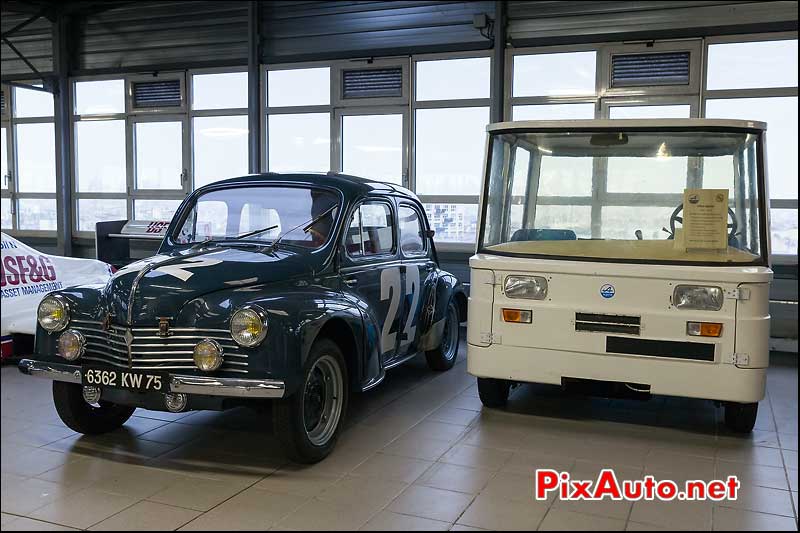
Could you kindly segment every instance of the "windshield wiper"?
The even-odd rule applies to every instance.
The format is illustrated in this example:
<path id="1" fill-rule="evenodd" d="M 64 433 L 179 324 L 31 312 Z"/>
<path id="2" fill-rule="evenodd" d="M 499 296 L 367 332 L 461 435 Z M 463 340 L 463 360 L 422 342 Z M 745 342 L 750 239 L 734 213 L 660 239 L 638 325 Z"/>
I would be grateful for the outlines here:
<path id="1" fill-rule="evenodd" d="M 269 247 L 265 252 L 268 253 L 272 253 L 281 240 L 288 234 L 302 227 L 303 231 L 307 233 L 309 229 L 336 209 L 339 205 L 334 205 L 319 215 L 313 218 L 309 221 L 298 225 L 290 229 L 278 236 L 278 237 Z"/>
<path id="2" fill-rule="evenodd" d="M 260 234 L 275 229 L 279 227 L 279 225 L 274 225 L 249 232 L 238 235 L 231 237 L 226 240 L 239 240 L 248 237 Z"/>

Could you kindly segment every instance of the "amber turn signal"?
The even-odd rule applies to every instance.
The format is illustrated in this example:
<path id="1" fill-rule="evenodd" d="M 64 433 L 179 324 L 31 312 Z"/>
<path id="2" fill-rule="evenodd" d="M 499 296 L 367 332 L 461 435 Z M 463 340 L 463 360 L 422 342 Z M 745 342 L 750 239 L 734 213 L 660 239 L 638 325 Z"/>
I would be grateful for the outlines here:
<path id="1" fill-rule="evenodd" d="M 503 319 L 505 322 L 520 323 L 532 323 L 532 310 L 527 310 L 515 309 L 503 308 L 502 311 Z"/>
<path id="2" fill-rule="evenodd" d="M 720 337 L 722 333 L 723 325 L 722 323 L 699 322 L 687 322 L 687 330 L 686 328 L 687 335 L 693 336 L 712 337 Z"/>

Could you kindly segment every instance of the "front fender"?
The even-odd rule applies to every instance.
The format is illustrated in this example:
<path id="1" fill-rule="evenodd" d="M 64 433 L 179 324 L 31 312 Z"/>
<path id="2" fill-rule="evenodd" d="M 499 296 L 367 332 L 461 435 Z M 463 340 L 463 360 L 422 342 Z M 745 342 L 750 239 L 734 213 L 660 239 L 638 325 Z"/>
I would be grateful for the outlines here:
<path id="1" fill-rule="evenodd" d="M 352 335 L 355 353 L 344 353 L 356 376 L 363 376 L 363 321 L 360 311 L 337 291 L 320 285 L 312 285 L 304 287 L 241 288 L 205 296 L 187 304 L 181 314 L 188 316 L 206 315 L 202 322 L 210 324 L 209 318 L 216 315 L 216 327 L 230 327 L 230 317 L 237 309 L 246 305 L 258 305 L 268 314 L 268 331 L 265 340 L 250 353 L 251 369 L 262 377 L 285 380 L 287 395 L 295 391 L 302 382 L 304 367 L 314 341 L 335 320 L 336 333 L 348 333 Z"/>

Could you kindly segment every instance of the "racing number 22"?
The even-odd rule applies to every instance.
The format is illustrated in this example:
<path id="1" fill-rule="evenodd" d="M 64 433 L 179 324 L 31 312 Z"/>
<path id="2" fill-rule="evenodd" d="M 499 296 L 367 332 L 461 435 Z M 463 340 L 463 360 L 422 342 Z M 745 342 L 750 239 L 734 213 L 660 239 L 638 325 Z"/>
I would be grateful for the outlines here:
<path id="1" fill-rule="evenodd" d="M 393 349 L 396 345 L 396 333 L 391 330 L 399 309 L 401 294 L 401 276 L 400 267 L 393 267 L 381 271 L 381 301 L 385 300 L 390 298 L 388 313 L 382 329 L 382 349 L 384 353 Z M 412 302 L 406 320 L 401 339 L 401 346 L 411 343 L 415 337 L 416 325 L 413 324 L 419 299 L 420 287 L 420 276 L 418 267 L 409 265 L 406 269 L 406 288 L 405 295 L 412 295 Z"/>

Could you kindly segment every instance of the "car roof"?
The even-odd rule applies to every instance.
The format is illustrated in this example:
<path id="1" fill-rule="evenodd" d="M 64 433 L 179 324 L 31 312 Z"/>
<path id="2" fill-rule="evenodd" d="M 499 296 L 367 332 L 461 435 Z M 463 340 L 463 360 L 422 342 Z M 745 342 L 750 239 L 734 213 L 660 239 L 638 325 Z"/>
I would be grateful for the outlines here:
<path id="1" fill-rule="evenodd" d="M 403 187 L 398 185 L 335 172 L 321 173 L 308 172 L 288 173 L 279 173 L 269 172 L 248 175 L 221 180 L 205 186 L 197 190 L 223 188 L 219 186 L 250 184 L 254 185 L 276 183 L 287 183 L 318 186 L 326 186 L 341 190 L 348 197 L 355 197 L 374 193 L 385 194 L 395 194 L 419 201 L 415 194 Z"/>

